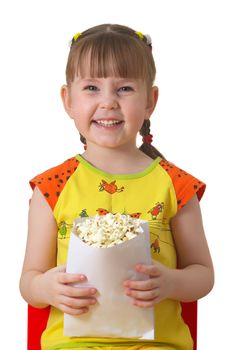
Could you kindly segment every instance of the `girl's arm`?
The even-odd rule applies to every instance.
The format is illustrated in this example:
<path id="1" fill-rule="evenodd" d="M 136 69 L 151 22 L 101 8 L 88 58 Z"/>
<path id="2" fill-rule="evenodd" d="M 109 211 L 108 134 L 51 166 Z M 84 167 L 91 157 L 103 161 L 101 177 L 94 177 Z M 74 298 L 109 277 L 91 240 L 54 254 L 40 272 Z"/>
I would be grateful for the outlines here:
<path id="1" fill-rule="evenodd" d="M 44 307 L 48 305 L 48 301 L 43 298 L 41 291 L 42 292 L 37 283 L 41 275 L 50 269 L 56 266 L 56 249 L 57 226 L 54 218 L 51 209 L 38 188 L 36 186 L 30 203 L 28 223 L 28 232 L 27 243 L 23 267 L 20 282 L 20 290 L 23 297 L 28 303 L 36 307 Z"/>
<path id="2" fill-rule="evenodd" d="M 177 214 L 171 221 L 171 227 L 176 247 L 178 260 L 178 269 L 170 269 L 160 263 L 153 261 L 153 265 L 140 265 L 136 266 L 136 270 L 149 275 L 149 279 L 145 281 L 125 281 L 124 285 L 126 288 L 126 294 L 134 299 L 134 304 L 141 307 L 151 307 L 162 300 L 167 298 L 187 302 L 199 299 L 209 293 L 213 286 L 214 282 L 214 274 L 212 262 L 204 232 L 200 208 L 197 196 L 196 194 Z"/>
<path id="3" fill-rule="evenodd" d="M 203 227 L 201 212 L 197 195 L 194 196 L 178 213 L 171 221 L 171 226 L 176 246 L 178 261 L 178 269 L 172 271 L 172 275 L 173 281 L 172 285 L 171 298 L 183 301 L 192 301 L 200 298 L 209 293 L 213 286 L 214 282 L 214 273 L 213 266 Z"/>
<path id="4" fill-rule="evenodd" d="M 62 311 L 74 315 L 78 315 L 88 311 L 88 306 L 96 303 L 94 296 L 96 290 L 92 288 L 76 288 L 69 285 L 70 283 L 79 282 L 85 279 L 85 276 L 73 274 L 69 274 L 65 272 L 65 266 L 56 267 L 57 239 L 57 226 L 51 209 L 39 189 L 36 187 L 32 196 L 29 213 L 28 232 L 28 236 L 24 262 L 20 282 L 20 290 L 23 297 L 32 306 L 40 308 L 52 305 L 58 308 Z"/>

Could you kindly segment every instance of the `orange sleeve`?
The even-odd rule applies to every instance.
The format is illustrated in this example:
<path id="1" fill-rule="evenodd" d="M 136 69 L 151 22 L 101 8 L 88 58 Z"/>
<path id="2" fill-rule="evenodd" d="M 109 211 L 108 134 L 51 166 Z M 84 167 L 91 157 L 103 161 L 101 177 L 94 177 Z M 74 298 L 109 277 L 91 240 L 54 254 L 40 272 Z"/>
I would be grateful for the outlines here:
<path id="1" fill-rule="evenodd" d="M 204 183 L 190 174 L 174 165 L 174 164 L 169 162 L 165 160 L 163 160 L 159 163 L 168 174 L 171 178 L 175 191 L 177 203 L 177 210 L 181 209 L 196 193 L 199 201 L 202 197 L 206 187 L 205 183 Z"/>
<path id="2" fill-rule="evenodd" d="M 30 185 L 33 190 L 37 186 L 44 196 L 53 211 L 59 196 L 70 176 L 74 173 L 78 166 L 79 162 L 74 156 L 63 163 L 44 172 L 30 180 Z"/>

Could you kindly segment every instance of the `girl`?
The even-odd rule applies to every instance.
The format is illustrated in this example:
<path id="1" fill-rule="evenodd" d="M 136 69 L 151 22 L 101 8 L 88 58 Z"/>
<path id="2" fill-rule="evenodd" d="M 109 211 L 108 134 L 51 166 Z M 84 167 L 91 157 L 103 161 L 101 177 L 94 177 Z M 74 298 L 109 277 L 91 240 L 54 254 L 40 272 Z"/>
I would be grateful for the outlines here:
<path id="1" fill-rule="evenodd" d="M 42 350 L 75 348 L 114 347 L 124 349 L 171 349 L 192 350 L 193 345 L 189 330 L 181 317 L 180 301 L 192 301 L 205 296 L 213 287 L 213 267 L 203 228 L 199 202 L 205 189 L 205 184 L 165 159 L 163 155 L 151 145 L 152 139 L 150 132 L 150 117 L 155 108 L 158 97 L 158 88 L 154 85 L 155 75 L 155 66 L 151 50 L 150 38 L 125 26 L 106 24 L 94 27 L 75 35 L 72 40 L 66 70 L 67 84 L 61 87 L 61 95 L 65 110 L 74 121 L 84 145 L 85 152 L 69 159 L 63 163 L 33 178 L 30 183 L 34 191 L 31 201 L 29 215 L 29 233 L 20 285 L 21 293 L 25 300 L 34 307 L 41 308 L 51 305 L 48 323 L 41 340 Z M 88 276 L 65 273 L 65 267 L 69 236 L 73 221 L 77 216 L 92 216 L 98 213 L 102 215 L 108 212 L 124 213 L 149 221 L 150 225 L 151 253 L 153 258 L 153 265 L 138 265 L 133 268 L 150 277 L 145 281 L 124 281 L 124 293 L 129 296 L 137 307 L 155 309 L 155 339 L 149 342 L 136 339 L 84 338 L 63 337 L 63 312 L 80 317 L 97 303 L 97 290 L 93 288 L 74 288 L 71 283 L 86 280 Z M 135 145 L 138 131 L 143 137 L 143 145 L 139 148 Z"/>

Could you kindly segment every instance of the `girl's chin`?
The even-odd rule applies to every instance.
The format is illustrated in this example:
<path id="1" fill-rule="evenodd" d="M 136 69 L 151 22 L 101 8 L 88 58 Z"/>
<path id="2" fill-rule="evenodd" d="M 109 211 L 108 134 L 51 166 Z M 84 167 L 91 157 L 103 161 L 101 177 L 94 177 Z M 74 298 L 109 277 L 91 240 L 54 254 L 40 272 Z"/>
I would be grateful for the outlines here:
<path id="1" fill-rule="evenodd" d="M 102 148 L 107 149 L 105 148 L 112 149 L 117 149 L 121 147 L 122 146 L 121 141 L 117 140 L 112 140 L 112 138 L 109 139 L 105 137 L 106 138 L 102 138 L 98 137 L 100 138 L 90 141 L 91 145 L 89 143 L 88 146 L 89 144 L 88 150 L 89 148 L 90 150 L 92 145 L 92 149 L 93 149 L 96 147 Z"/>

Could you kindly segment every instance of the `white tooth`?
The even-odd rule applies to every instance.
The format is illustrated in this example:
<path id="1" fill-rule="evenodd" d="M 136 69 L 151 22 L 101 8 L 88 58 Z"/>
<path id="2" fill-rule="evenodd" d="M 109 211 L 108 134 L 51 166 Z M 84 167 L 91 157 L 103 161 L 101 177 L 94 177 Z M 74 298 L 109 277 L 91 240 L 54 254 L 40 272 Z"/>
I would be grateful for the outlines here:
<path id="1" fill-rule="evenodd" d="M 99 124 L 106 125 L 104 126 L 108 125 L 106 126 L 117 124 L 120 122 L 116 120 L 103 121 L 105 120 L 98 120 L 97 123 Z"/>

